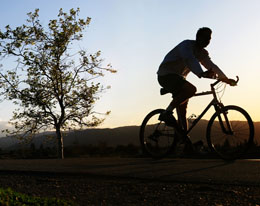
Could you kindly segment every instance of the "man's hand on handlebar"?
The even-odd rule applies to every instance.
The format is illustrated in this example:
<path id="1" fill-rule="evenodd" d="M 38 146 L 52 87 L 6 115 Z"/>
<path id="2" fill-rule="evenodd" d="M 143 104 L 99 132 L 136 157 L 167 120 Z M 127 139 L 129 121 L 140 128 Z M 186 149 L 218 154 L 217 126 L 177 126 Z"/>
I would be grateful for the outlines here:
<path id="1" fill-rule="evenodd" d="M 206 78 L 215 79 L 219 79 L 219 80 L 228 84 L 231 86 L 236 86 L 239 80 L 238 75 L 237 78 L 236 76 L 237 80 L 226 78 L 218 78 L 217 74 L 211 70 L 207 70 L 209 71 L 202 72 L 199 76 L 201 79 L 201 77 Z"/>
<path id="2" fill-rule="evenodd" d="M 230 85 L 231 86 L 236 86 L 239 79 L 238 78 L 237 76 L 237 80 L 227 78 L 221 79 L 220 78 L 221 81 L 226 83 Z"/>

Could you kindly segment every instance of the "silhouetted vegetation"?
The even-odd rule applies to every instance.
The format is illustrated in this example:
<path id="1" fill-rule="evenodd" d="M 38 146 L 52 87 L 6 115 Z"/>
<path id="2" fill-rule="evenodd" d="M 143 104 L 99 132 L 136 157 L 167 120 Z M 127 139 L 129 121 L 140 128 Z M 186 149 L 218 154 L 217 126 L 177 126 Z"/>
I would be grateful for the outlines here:
<path id="1" fill-rule="evenodd" d="M 104 142 L 101 143 L 97 145 L 72 145 L 64 148 L 64 154 L 68 157 L 106 157 L 110 156 L 129 157 L 136 157 L 141 155 L 141 152 L 139 147 L 131 144 L 125 145 L 119 145 L 114 147 L 110 146 L 109 146 Z M 56 158 L 56 147 L 51 147 L 53 148 L 47 147 L 45 148 L 41 145 L 39 148 L 35 148 L 32 143 L 31 147 L 23 148 L 18 149 L 9 151 L 5 151 L 0 152 L 0 158 L 31 159 Z"/>
<path id="2" fill-rule="evenodd" d="M 93 144 L 85 145 L 74 144 L 64 148 L 64 154 L 68 157 L 72 158 L 81 157 L 114 157 L 112 156 L 121 157 L 149 157 L 142 153 L 140 146 L 131 144 L 125 145 L 110 146 L 105 142 L 101 142 L 97 145 L 91 145 Z M 39 148 L 35 148 L 34 144 L 31 144 L 30 147 L 26 147 L 8 151 L 0 150 L 0 158 L 28 159 L 37 159 L 56 158 L 56 147 L 45 147 L 41 144 Z M 202 154 L 204 155 L 194 153 L 192 154 L 185 154 L 179 155 L 174 152 L 169 154 L 168 157 L 173 158 L 180 157 L 187 158 L 215 158 L 219 159 L 220 157 L 206 147 L 207 153 Z M 241 157 L 243 158 L 260 158 L 260 146 L 254 143 L 250 149 L 246 154 Z M 227 148 L 223 148 L 225 152 Z M 239 152 L 239 148 L 237 148 Z"/>
<path id="3" fill-rule="evenodd" d="M 99 156 L 122 156 L 120 157 L 127 156 L 135 157 L 139 155 L 140 155 L 140 148 L 131 144 L 124 146 L 126 145 L 119 145 L 115 147 L 109 146 L 108 147 L 106 143 L 100 143 L 99 145 L 95 146 L 94 145 L 80 146 L 81 145 L 67 147 L 65 148 L 65 152 L 66 156 L 71 157 L 90 156 L 90 157 Z"/>
<path id="4" fill-rule="evenodd" d="M 75 203 L 71 201 L 63 200 L 55 198 L 44 198 L 36 197 L 20 193 L 16 192 L 9 188 L 10 189 L 4 189 L 0 188 L 0 205 L 5 206 L 13 206 L 18 205 L 16 206 L 29 205 L 37 205 L 60 206 L 71 206 L 76 205 Z"/>

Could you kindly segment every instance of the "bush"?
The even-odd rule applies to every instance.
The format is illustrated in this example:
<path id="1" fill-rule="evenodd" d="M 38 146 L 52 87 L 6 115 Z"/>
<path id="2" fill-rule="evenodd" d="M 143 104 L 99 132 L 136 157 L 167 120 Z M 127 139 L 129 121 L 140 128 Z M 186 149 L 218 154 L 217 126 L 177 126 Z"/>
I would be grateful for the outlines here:
<path id="1" fill-rule="evenodd" d="M 109 146 L 105 143 L 100 143 L 97 145 L 70 145 L 72 146 L 65 147 L 64 151 L 65 157 L 72 157 L 89 156 L 91 157 L 94 156 L 135 156 L 139 154 L 139 147 L 132 144 L 124 145 L 120 145 L 112 147 L 113 146 Z"/>
<path id="2" fill-rule="evenodd" d="M 9 188 L 8 189 L 4 189 L 0 188 L 0 205 L 3 206 L 23 206 L 28 205 L 47 206 L 74 206 L 75 204 L 74 202 L 70 201 L 63 200 L 54 198 L 46 198 L 34 197 L 16 192 Z"/>

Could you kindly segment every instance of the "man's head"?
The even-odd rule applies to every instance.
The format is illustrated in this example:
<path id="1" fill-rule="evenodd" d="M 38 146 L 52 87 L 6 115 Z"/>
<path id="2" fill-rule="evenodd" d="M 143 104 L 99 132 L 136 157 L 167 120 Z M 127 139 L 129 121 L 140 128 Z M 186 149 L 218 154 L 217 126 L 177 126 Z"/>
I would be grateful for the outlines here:
<path id="1" fill-rule="evenodd" d="M 211 34 L 212 32 L 210 28 L 204 27 L 202 28 L 201 28 L 197 31 L 196 38 L 196 43 L 197 47 L 202 48 L 203 48 L 207 47 L 210 42 L 211 38 Z"/>

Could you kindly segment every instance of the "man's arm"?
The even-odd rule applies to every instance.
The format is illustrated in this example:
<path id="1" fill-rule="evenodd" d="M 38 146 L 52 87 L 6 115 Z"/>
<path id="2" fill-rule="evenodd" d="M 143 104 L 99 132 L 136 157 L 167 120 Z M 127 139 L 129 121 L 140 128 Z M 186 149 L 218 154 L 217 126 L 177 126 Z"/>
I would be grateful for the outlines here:
<path id="1" fill-rule="evenodd" d="M 200 64 L 198 60 L 194 55 L 193 53 L 192 46 L 191 42 L 188 40 L 184 41 L 178 46 L 179 55 L 184 61 L 187 66 L 193 73 L 199 77 L 202 77 L 200 76 L 203 72 L 203 69 L 202 69 Z"/>
<path id="2" fill-rule="evenodd" d="M 221 80 L 224 79 L 222 80 L 228 79 L 227 77 L 217 65 L 213 63 L 209 57 L 205 57 L 201 62 L 201 63 L 207 70 L 211 70 L 217 74 L 219 79 Z"/>

